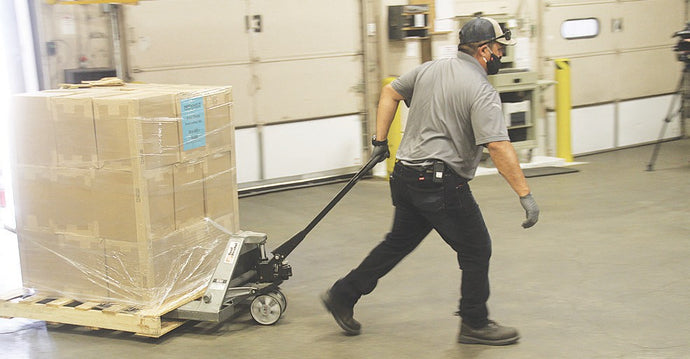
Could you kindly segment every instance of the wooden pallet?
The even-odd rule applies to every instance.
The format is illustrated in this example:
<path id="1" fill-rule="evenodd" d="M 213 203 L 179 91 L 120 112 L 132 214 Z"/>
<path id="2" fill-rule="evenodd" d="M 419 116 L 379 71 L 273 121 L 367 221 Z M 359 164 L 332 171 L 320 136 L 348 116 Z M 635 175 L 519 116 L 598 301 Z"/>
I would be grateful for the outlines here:
<path id="1" fill-rule="evenodd" d="M 184 324 L 186 320 L 168 319 L 161 318 L 164 314 L 183 304 L 199 297 L 200 295 L 193 296 L 161 309 L 152 310 L 148 309 L 111 303 L 82 302 L 69 298 L 44 296 L 36 294 L 25 294 L 23 290 L 17 290 L 0 296 L 0 317 L 9 318 L 17 317 L 40 320 L 52 323 L 68 324 L 100 329 L 106 329 L 130 332 L 140 336 L 158 338 Z"/>

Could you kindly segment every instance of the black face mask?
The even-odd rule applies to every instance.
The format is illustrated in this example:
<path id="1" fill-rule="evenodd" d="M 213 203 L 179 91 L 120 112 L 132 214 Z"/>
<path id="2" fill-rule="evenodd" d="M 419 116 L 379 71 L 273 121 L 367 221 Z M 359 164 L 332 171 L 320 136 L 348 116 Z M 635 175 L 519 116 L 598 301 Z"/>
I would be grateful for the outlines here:
<path id="1" fill-rule="evenodd" d="M 489 49 L 489 50 L 491 54 L 489 61 L 486 61 L 487 69 L 487 74 L 492 75 L 497 74 L 499 70 L 501 65 L 501 58 L 497 56 Z"/>

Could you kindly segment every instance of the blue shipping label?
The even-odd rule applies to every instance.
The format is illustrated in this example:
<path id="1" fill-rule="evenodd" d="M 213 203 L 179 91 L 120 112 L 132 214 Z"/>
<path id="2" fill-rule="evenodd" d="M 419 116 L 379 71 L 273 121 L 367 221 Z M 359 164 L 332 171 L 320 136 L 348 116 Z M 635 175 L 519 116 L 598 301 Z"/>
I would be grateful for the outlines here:
<path id="1" fill-rule="evenodd" d="M 197 98 L 181 99 L 181 114 L 183 142 L 183 150 L 185 151 L 205 146 L 206 145 L 205 130 L 205 112 L 204 108 L 203 97 L 195 97 Z"/>

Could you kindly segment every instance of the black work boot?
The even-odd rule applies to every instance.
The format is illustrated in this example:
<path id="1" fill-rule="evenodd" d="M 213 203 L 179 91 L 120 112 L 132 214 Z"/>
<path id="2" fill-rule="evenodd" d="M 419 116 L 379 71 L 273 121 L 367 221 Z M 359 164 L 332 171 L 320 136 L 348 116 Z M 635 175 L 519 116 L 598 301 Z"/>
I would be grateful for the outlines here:
<path id="1" fill-rule="evenodd" d="M 476 329 L 464 323 L 461 324 L 461 329 L 458 338 L 458 343 L 469 344 L 473 344 L 496 345 L 494 346 L 514 344 L 520 339 L 518 332 L 515 328 L 501 326 L 493 321 L 489 321 L 484 327 Z"/>
<path id="2" fill-rule="evenodd" d="M 322 302 L 326 308 L 333 316 L 339 326 L 349 335 L 356 335 L 360 334 L 361 324 L 353 318 L 353 306 L 348 306 L 341 303 L 331 295 L 330 289 L 321 295 Z"/>

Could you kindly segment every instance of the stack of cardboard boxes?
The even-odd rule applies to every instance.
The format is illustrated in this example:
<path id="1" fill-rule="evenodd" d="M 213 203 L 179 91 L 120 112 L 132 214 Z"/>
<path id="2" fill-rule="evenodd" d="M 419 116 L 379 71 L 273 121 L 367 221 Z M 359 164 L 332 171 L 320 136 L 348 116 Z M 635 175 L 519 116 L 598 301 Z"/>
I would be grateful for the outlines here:
<path id="1" fill-rule="evenodd" d="M 14 183 L 17 226 L 24 285 L 42 294 L 73 298 L 82 301 L 112 302 L 149 307 L 160 307 L 189 296 L 205 286 L 227 241 L 228 233 L 239 230 L 231 88 L 178 85 L 128 85 L 119 87 L 58 90 L 18 95 L 14 100 L 14 116 L 12 120 L 15 143 Z"/>

